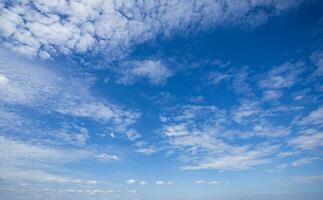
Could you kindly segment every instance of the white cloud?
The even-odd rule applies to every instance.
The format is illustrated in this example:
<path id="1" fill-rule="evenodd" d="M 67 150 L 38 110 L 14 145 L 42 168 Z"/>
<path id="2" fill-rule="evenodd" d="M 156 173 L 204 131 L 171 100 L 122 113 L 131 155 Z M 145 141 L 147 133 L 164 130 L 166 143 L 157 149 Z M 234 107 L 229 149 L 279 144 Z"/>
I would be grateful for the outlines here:
<path id="1" fill-rule="evenodd" d="M 58 149 L 51 147 L 41 145 L 37 145 L 23 142 L 6 138 L 7 137 L 0 136 L 0 150 L 2 153 L 0 156 L 0 162 L 8 166 L 19 166 L 23 167 L 30 166 L 28 167 L 44 166 L 62 163 L 75 161 L 83 159 L 88 158 L 92 156 L 93 152 L 87 150 L 73 149 Z"/>
<path id="2" fill-rule="evenodd" d="M 316 51 L 312 53 L 310 57 L 311 61 L 315 64 L 317 68 L 315 72 L 314 73 L 314 74 L 319 76 L 323 75 L 323 51 Z"/>
<path id="3" fill-rule="evenodd" d="M 85 183 L 90 185 L 94 185 L 98 184 L 98 181 L 94 180 L 89 180 L 85 181 Z"/>
<path id="4" fill-rule="evenodd" d="M 215 185 L 221 183 L 219 181 L 215 180 L 208 180 L 210 181 L 202 180 L 197 180 L 196 179 L 195 184 L 204 184 Z"/>
<path id="5" fill-rule="evenodd" d="M 174 185 L 174 182 L 170 181 L 162 181 L 158 180 L 160 181 L 156 181 L 156 185 L 166 185 L 171 186 L 169 185 Z"/>
<path id="6" fill-rule="evenodd" d="M 7 86 L 7 85 L 9 82 L 8 78 L 5 76 L 0 74 L 0 86 L 3 87 Z"/>
<path id="7" fill-rule="evenodd" d="M 117 105 L 101 100 L 91 94 L 90 87 L 92 84 L 91 78 L 81 78 L 77 76 L 75 72 L 66 68 L 64 71 L 47 62 L 39 63 L 35 62 L 15 56 L 1 49 L 0 54 L 1 58 L 0 67 L 1 82 L 0 87 L 0 104 L 8 106 L 2 107 L 1 112 L 9 112 L 3 109 L 11 106 L 18 106 L 31 109 L 43 115 L 49 114 L 57 116 L 59 115 L 72 116 L 81 119 L 89 119 L 102 124 L 106 124 L 110 131 L 127 133 L 128 127 L 138 119 L 140 115 L 137 111 L 127 110 Z M 84 144 L 89 137 L 89 133 L 84 128 L 80 128 L 78 131 L 72 130 L 73 134 L 68 133 L 71 131 L 64 128 L 51 131 L 56 133 L 57 139 L 60 134 L 62 140 Z M 9 128 L 22 133 L 36 125 L 37 120 L 33 119 L 32 124 L 25 127 L 20 126 L 20 131 L 7 123 L 5 129 Z M 29 116 L 25 116 L 19 112 L 19 109 L 15 109 L 16 119 L 20 118 L 22 120 L 26 118 L 28 122 Z M 6 120 L 5 118 L 12 116 L 0 115 L 0 121 Z M 69 76 L 65 76 L 63 72 L 68 72 Z M 34 129 L 40 128 L 36 126 Z"/>
<path id="8" fill-rule="evenodd" d="M 299 74 L 303 71 L 305 64 L 302 60 L 297 62 L 288 62 L 284 63 L 281 65 L 273 67 L 259 82 L 260 87 L 270 89 L 274 89 L 289 88 L 293 86 L 297 80 Z"/>
<path id="9" fill-rule="evenodd" d="M 156 153 L 158 151 L 155 147 L 151 146 L 144 148 L 140 148 L 135 151 L 139 153 L 140 153 L 144 155 L 150 155 Z"/>
<path id="10" fill-rule="evenodd" d="M 301 176 L 293 177 L 293 181 L 302 182 L 310 182 L 323 181 L 323 175 L 316 175 L 312 176 Z"/>
<path id="11" fill-rule="evenodd" d="M 285 158 L 290 157 L 299 153 L 299 152 L 294 151 L 292 152 L 279 152 L 278 155 L 279 158 Z"/>
<path id="12" fill-rule="evenodd" d="M 115 136 L 114 132 L 111 132 L 110 135 L 112 138 L 115 138 Z"/>
<path id="13" fill-rule="evenodd" d="M 125 68 L 121 70 L 120 69 L 121 77 L 118 81 L 121 83 L 126 84 L 131 84 L 135 82 L 136 80 L 144 78 L 148 80 L 151 83 L 156 85 L 165 83 L 166 79 L 170 77 L 172 74 L 171 70 L 167 67 L 159 60 L 145 60 L 141 61 L 130 61 L 123 63 L 122 64 L 122 68 Z"/>
<path id="14" fill-rule="evenodd" d="M 321 160 L 321 158 L 317 157 L 305 157 L 300 159 L 299 159 L 292 162 L 291 165 L 294 167 L 296 167 L 311 163 L 316 160 Z"/>
<path id="15" fill-rule="evenodd" d="M 280 99 L 278 98 L 282 97 L 282 92 L 277 90 L 268 90 L 264 91 L 263 95 L 263 99 L 266 101 Z"/>
<path id="16" fill-rule="evenodd" d="M 126 183 L 132 185 L 136 183 L 137 182 L 133 179 L 130 179 L 126 181 Z"/>
<path id="17" fill-rule="evenodd" d="M 98 159 L 106 161 L 111 160 L 117 160 L 117 161 L 121 159 L 116 155 L 108 154 L 104 153 L 100 153 L 102 154 L 99 154 L 96 156 Z"/>
<path id="18" fill-rule="evenodd" d="M 304 124 L 313 124 L 322 125 L 323 123 L 323 106 L 320 107 L 310 113 L 308 116 L 304 117 L 301 123 Z"/>
<path id="19" fill-rule="evenodd" d="M 164 185 L 166 183 L 163 181 L 156 181 L 156 184 L 159 185 Z"/>
<path id="20" fill-rule="evenodd" d="M 268 158 L 268 156 L 272 155 L 273 152 L 270 152 L 274 149 L 269 147 L 268 149 L 264 149 L 252 150 L 241 152 L 234 155 L 227 154 L 220 157 L 214 157 L 210 156 L 206 158 L 205 159 L 204 161 L 200 161 L 197 165 L 187 166 L 182 167 L 183 170 L 196 170 L 207 169 L 230 170 L 242 170 L 249 169 L 253 167 L 265 164 L 271 162 Z"/>
<path id="21" fill-rule="evenodd" d="M 203 180 L 196 180 L 195 183 L 198 184 L 202 184 L 206 182 Z"/>
<path id="22" fill-rule="evenodd" d="M 220 83 L 222 81 L 228 80 L 232 78 L 232 76 L 227 74 L 219 73 L 214 73 L 216 72 L 212 73 L 209 76 L 209 78 L 212 84 L 216 85 Z"/>
<path id="23" fill-rule="evenodd" d="M 174 185 L 175 183 L 171 181 L 167 181 L 166 184 L 167 185 Z"/>
<path id="24" fill-rule="evenodd" d="M 189 134 L 189 130 L 187 130 L 186 124 L 179 124 L 175 125 L 169 125 L 164 128 L 165 129 L 164 131 L 165 135 L 172 137 L 173 136 L 182 136 L 187 135 Z"/>
<path id="25" fill-rule="evenodd" d="M 143 186 L 147 185 L 149 183 L 146 181 L 140 181 L 139 184 Z"/>
<path id="26" fill-rule="evenodd" d="M 208 184 L 213 185 L 219 184 L 221 182 L 214 180 L 212 181 L 208 181 Z"/>
<path id="27" fill-rule="evenodd" d="M 285 10 L 298 6 L 301 0 L 294 0 L 290 3 L 283 4 L 279 1 L 268 1 L 259 0 L 250 2 L 246 0 L 237 3 L 225 0 L 217 1 L 197 1 L 192 0 L 186 1 L 163 1 L 141 2 L 125 0 L 116 1 L 75 1 L 48 1 L 42 0 L 32 2 L 26 1 L 13 3 L 8 6 L 4 6 L 5 2 L 1 2 L 0 33 L 7 46 L 16 51 L 28 55 L 38 55 L 46 58 L 51 55 L 68 54 L 72 52 L 103 51 L 110 53 L 110 57 L 126 53 L 127 48 L 154 38 L 158 35 L 163 35 L 167 36 L 177 31 L 194 31 L 225 24 L 255 26 L 261 24 L 270 16 L 279 14 Z"/>
<path id="28" fill-rule="evenodd" d="M 176 107 L 176 112 L 171 114 L 167 121 L 163 122 L 164 124 L 162 132 L 166 137 L 170 149 L 177 150 L 177 153 L 182 161 L 187 162 L 181 169 L 188 170 L 214 169 L 221 170 L 243 170 L 266 164 L 272 161 L 271 158 L 274 153 L 279 151 L 279 145 L 268 143 L 248 143 L 243 145 L 235 143 L 231 138 L 237 135 L 243 139 L 245 134 L 249 136 L 245 138 L 259 136 L 274 137 L 288 135 L 289 131 L 283 127 L 279 128 L 274 128 L 266 124 L 258 123 L 263 117 L 258 117 L 260 112 L 257 106 L 245 104 L 238 109 L 233 111 L 231 115 L 212 106 L 184 106 L 180 108 Z M 231 127 L 233 119 L 250 130 L 245 132 L 240 130 L 240 126 L 236 129 Z M 256 121 L 246 122 L 251 116 Z M 239 141 L 239 137 L 234 139 Z M 181 127 L 175 129 L 172 127 Z"/>
<path id="29" fill-rule="evenodd" d="M 14 181 L 22 181 L 35 182 L 33 181 L 40 182 L 47 182 L 63 184 L 61 183 L 67 183 L 69 179 L 66 177 L 59 176 L 55 175 L 39 170 L 22 168 L 12 167 L 13 166 L 8 167 L 4 165 L 3 164 L 0 168 L 0 176 L 4 179 Z"/>
<path id="30" fill-rule="evenodd" d="M 288 141 L 289 145 L 302 149 L 309 150 L 322 147 L 323 145 L 323 132 L 315 132 L 315 133 L 304 135 L 300 135 L 292 139 L 289 142 Z"/>
<path id="31" fill-rule="evenodd" d="M 44 184 L 48 183 L 61 184 L 72 184 L 82 186 L 84 186 L 84 184 L 90 185 L 94 185 L 99 184 L 97 180 L 76 179 L 68 176 L 56 175 L 49 172 L 47 172 L 47 170 L 42 168 L 38 169 L 33 169 L 17 167 L 8 166 L 2 165 L 0 168 L 0 174 L 1 178 L 5 180 L 9 180 L 16 183 L 23 182 L 25 181 L 30 183 L 31 184 L 34 182 L 42 183 Z"/>
<path id="32" fill-rule="evenodd" d="M 87 140 L 89 139 L 89 132 L 87 128 L 76 126 L 69 126 L 67 125 L 58 130 L 54 130 L 53 133 L 49 133 L 48 136 L 51 136 L 58 139 L 62 142 L 66 142 L 66 143 L 78 146 L 83 146 L 87 144 Z"/>
<path id="33" fill-rule="evenodd" d="M 102 196 L 109 195 L 115 193 L 115 191 L 113 190 L 100 189 L 96 188 L 92 189 L 69 189 L 71 188 L 63 189 L 56 189 L 48 188 L 44 188 L 40 191 L 47 194 L 48 193 L 52 197 L 58 194 L 67 193 L 73 194 L 74 198 L 76 194 L 77 195 L 82 195 L 80 196 L 75 197 L 77 198 L 84 197 L 84 195 L 97 196 Z M 66 197 L 69 198 L 73 198 L 71 197 Z M 66 199 L 65 197 L 64 199 Z"/>

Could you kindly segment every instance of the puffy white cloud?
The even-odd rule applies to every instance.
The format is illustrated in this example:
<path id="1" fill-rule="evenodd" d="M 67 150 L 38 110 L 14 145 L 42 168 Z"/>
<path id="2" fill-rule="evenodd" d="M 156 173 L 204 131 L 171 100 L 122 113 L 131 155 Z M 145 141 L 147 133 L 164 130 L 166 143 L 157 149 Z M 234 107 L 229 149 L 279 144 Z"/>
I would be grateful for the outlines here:
<path id="1" fill-rule="evenodd" d="M 136 183 L 137 182 L 133 179 L 130 179 L 126 181 L 126 183 L 132 185 Z"/>
<path id="2" fill-rule="evenodd" d="M 159 185 L 164 185 L 166 183 L 163 181 L 156 181 L 156 184 Z"/>

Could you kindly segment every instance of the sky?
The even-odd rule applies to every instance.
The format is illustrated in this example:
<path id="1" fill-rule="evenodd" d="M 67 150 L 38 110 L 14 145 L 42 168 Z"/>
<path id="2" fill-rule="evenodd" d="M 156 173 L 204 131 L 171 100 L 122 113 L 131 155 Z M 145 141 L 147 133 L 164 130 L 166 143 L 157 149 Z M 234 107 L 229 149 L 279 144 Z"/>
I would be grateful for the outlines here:
<path id="1" fill-rule="evenodd" d="M 14 1 L 0 0 L 0 199 L 23 200 L 185 200 L 323 200 L 323 3 L 319 0 L 113 0 L 22 0 Z"/>

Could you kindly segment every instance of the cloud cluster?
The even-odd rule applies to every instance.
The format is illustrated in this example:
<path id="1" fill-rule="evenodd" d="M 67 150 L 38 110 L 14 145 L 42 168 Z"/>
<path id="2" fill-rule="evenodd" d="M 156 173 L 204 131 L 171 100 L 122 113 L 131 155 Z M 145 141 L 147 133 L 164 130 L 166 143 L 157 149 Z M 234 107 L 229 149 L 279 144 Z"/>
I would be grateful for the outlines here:
<path id="1" fill-rule="evenodd" d="M 169 35 L 179 31 L 191 32 L 228 23 L 238 25 L 255 26 L 265 21 L 269 17 L 298 6 L 303 1 L 299 0 L 277 1 L 279 0 L 267 1 L 260 0 L 248 1 L 223 0 L 201 1 L 191 0 L 171 1 L 167 0 L 157 1 L 145 1 L 123 0 L 111 1 L 97 0 L 93 1 L 85 0 L 79 1 L 73 0 L 69 1 L 61 0 L 57 1 L 39 0 L 23 0 L 25 1 L 10 2 L 2 1 L 0 5 L 0 36 L 7 47 L 26 55 L 48 58 L 54 55 L 90 52 L 103 52 L 111 58 L 129 52 L 129 47 L 154 38 L 158 35 Z"/>
<path id="2" fill-rule="evenodd" d="M 164 123 L 163 133 L 166 137 L 171 149 L 178 149 L 180 158 L 190 164 L 182 167 L 182 169 L 189 170 L 207 169 L 230 170 L 241 170 L 268 163 L 272 154 L 278 150 L 279 146 L 275 144 L 265 143 L 247 143 L 244 145 L 236 145 L 240 138 L 235 138 L 234 144 L 230 139 L 230 133 L 233 132 L 241 131 L 239 128 L 233 129 L 232 117 L 225 112 L 213 106 L 185 106 L 179 110 L 177 107 L 177 114 L 167 117 Z M 238 134 L 245 134 L 243 132 Z"/>
<path id="3" fill-rule="evenodd" d="M 1 49 L 0 54 L 0 94 L 0 149 L 3 153 L 0 157 L 1 168 L 0 172 L 2 178 L 6 177 L 15 181 L 20 179 L 25 180 L 45 180 L 53 182 L 63 182 L 72 183 L 72 180 L 50 175 L 51 168 L 56 167 L 61 170 L 68 163 L 76 163 L 82 160 L 118 160 L 118 156 L 99 152 L 100 147 L 92 147 L 88 142 L 93 135 L 93 131 L 84 125 L 86 121 L 107 131 L 113 131 L 117 134 L 123 133 L 125 137 L 129 131 L 135 132 L 131 127 L 138 119 L 139 113 L 130 109 L 126 109 L 119 105 L 107 101 L 93 95 L 90 88 L 92 84 L 91 77 L 81 76 L 75 71 L 71 71 L 67 68 L 61 69 L 48 62 L 35 62 L 11 54 Z M 37 172 L 28 174 L 23 171 L 32 168 Z M 84 184 L 90 184 L 90 182 L 80 180 Z"/>
<path id="4" fill-rule="evenodd" d="M 81 120 L 89 120 L 94 121 L 100 124 L 107 125 L 115 132 L 121 132 L 125 133 L 130 130 L 127 128 L 138 119 L 139 113 L 132 110 L 127 110 L 119 106 L 93 96 L 90 89 L 92 83 L 90 78 L 79 78 L 76 73 L 69 71 L 70 76 L 66 76 L 63 72 L 49 64 L 33 62 L 9 54 L 1 50 L 0 53 L 1 58 L 0 69 L 1 81 L 0 90 L 1 94 L 0 99 L 0 105 L 6 105 L 1 107 L 0 112 L 4 113 L 0 118 L 0 126 L 8 131 L 21 132 L 43 132 L 38 130 L 40 127 L 49 134 L 68 143 L 85 144 L 89 136 L 88 130 L 80 126 L 72 124 L 68 124 L 58 128 L 49 127 L 48 123 L 44 130 L 39 119 L 29 116 L 24 110 L 29 109 L 44 116 L 59 117 L 74 117 Z M 7 123 L 9 120 L 16 124 Z"/>
<path id="5" fill-rule="evenodd" d="M 278 65 L 272 66 L 262 72 L 249 67 L 244 67 L 240 69 L 235 69 L 231 67 L 214 69 L 206 74 L 208 83 L 216 86 L 221 84 L 221 88 L 216 88 L 216 92 L 227 92 L 235 97 L 236 103 L 219 108 L 210 102 L 200 102 L 193 105 L 177 105 L 168 107 L 167 114 L 159 116 L 162 124 L 161 132 L 171 148 L 179 158 L 187 163 L 181 169 L 192 170 L 207 169 L 230 170 L 241 170 L 263 165 L 273 162 L 279 162 L 288 157 L 299 157 L 286 166 L 294 166 L 309 151 L 313 158 L 320 158 L 316 151 L 322 148 L 322 105 L 316 95 L 321 89 L 317 87 L 312 89 L 309 85 L 319 85 L 318 73 L 320 58 L 318 50 L 309 57 L 291 60 Z"/>

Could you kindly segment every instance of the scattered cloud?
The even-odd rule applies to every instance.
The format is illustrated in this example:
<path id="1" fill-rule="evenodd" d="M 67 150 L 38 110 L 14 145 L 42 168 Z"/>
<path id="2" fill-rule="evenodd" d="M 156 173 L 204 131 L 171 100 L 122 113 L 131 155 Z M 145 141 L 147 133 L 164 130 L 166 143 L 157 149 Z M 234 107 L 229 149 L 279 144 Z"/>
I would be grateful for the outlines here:
<path id="1" fill-rule="evenodd" d="M 91 79 L 79 78 L 76 72 L 68 71 L 70 75 L 66 76 L 63 71 L 48 63 L 49 67 L 44 63 L 39 63 L 11 55 L 7 52 L 1 49 L 0 53 L 1 57 L 0 73 L 2 78 L 2 83 L 0 87 L 1 94 L 0 99 L 0 105 L 6 105 L 5 108 L 1 107 L 1 112 L 13 113 L 9 115 L 1 115 L 0 120 L 4 120 L 14 117 L 21 121 L 30 121 L 31 116 L 26 116 L 23 111 L 15 108 L 22 107 L 32 109 L 42 115 L 51 115 L 58 118 L 61 114 L 67 117 L 71 116 L 80 119 L 89 119 L 101 124 L 106 124 L 112 131 L 126 133 L 130 125 L 136 122 L 140 115 L 137 111 L 127 110 L 119 106 L 99 99 L 91 94 L 90 87 L 92 83 Z M 63 140 L 72 142 L 73 141 L 78 144 L 84 144 L 89 137 L 89 132 L 85 129 L 80 127 L 79 130 L 73 130 L 70 125 L 52 131 Z M 20 126 L 26 122 L 21 122 L 19 126 L 14 127 L 9 124 L 2 124 L 4 129 L 13 129 L 20 134 L 34 126 L 34 129 L 38 129 L 36 123 L 38 119 L 33 118 L 31 122 L 33 124 L 25 127 Z M 68 132 L 74 132 L 73 136 Z M 34 130 L 31 132 L 38 132 Z M 9 108 L 15 112 L 12 112 Z M 45 128 L 50 129 L 50 127 Z"/>
<path id="2" fill-rule="evenodd" d="M 70 148 L 62 149 L 55 148 L 37 144 L 32 144 L 20 141 L 7 138 L 3 136 L 0 136 L 0 146 L 1 152 L 3 152 L 0 156 L 0 162 L 6 166 L 27 167 L 32 167 L 52 165 L 80 160 L 88 158 L 92 156 L 93 152 L 89 150 L 77 149 Z"/>
<path id="3" fill-rule="evenodd" d="M 248 169 L 257 166 L 266 164 L 271 162 L 270 158 L 274 152 L 279 151 L 279 145 L 269 144 L 254 144 L 238 145 L 230 144 L 227 140 L 227 132 L 235 131 L 231 128 L 232 121 L 232 117 L 225 112 L 213 106 L 185 106 L 181 109 L 177 109 L 178 115 L 173 114 L 170 120 L 165 121 L 164 129 L 162 129 L 163 133 L 166 137 L 171 149 L 175 149 L 179 151 L 181 160 L 191 163 L 191 165 L 181 167 L 181 169 L 188 170 L 212 169 L 225 170 L 239 170 Z M 253 108 L 250 112 L 244 109 L 243 113 L 239 110 L 239 118 L 237 112 L 234 112 L 233 118 L 241 122 L 242 116 L 247 117 L 256 113 Z M 255 131 L 262 132 L 259 128 Z"/>
<path id="4" fill-rule="evenodd" d="M 143 61 L 130 61 L 123 63 L 122 64 L 122 70 L 120 70 L 121 76 L 118 80 L 119 83 L 126 84 L 131 84 L 135 82 L 137 80 L 143 79 L 143 78 L 148 80 L 151 84 L 157 85 L 165 83 L 168 77 L 172 76 L 172 71 L 164 64 L 159 60 L 145 60 Z"/>
<path id="5" fill-rule="evenodd" d="M 215 185 L 221 183 L 219 181 L 213 180 L 208 181 L 204 180 L 197 180 L 196 179 L 195 184 L 204 184 Z"/>
<path id="6" fill-rule="evenodd" d="M 230 75 L 216 72 L 209 74 L 209 80 L 210 80 L 212 84 L 216 85 L 220 83 L 221 81 L 225 81 L 230 79 L 233 77 Z"/>
<path id="7" fill-rule="evenodd" d="M 174 182 L 170 181 L 156 181 L 156 185 L 166 185 L 171 186 L 169 185 L 174 185 Z"/>
<path id="8" fill-rule="evenodd" d="M 275 89 L 288 88 L 292 87 L 295 83 L 297 79 L 300 74 L 304 69 L 305 63 L 302 61 L 299 61 L 295 62 L 286 62 L 281 65 L 274 67 L 263 77 L 262 78 L 259 83 L 260 87 L 270 89 Z"/>
<path id="9" fill-rule="evenodd" d="M 285 151 L 281 151 L 283 152 L 279 152 L 278 155 L 279 158 L 285 158 L 293 156 L 298 154 L 300 152 L 292 151 L 291 152 Z"/>
<path id="10" fill-rule="evenodd" d="M 133 179 L 130 179 L 126 181 L 127 184 L 132 185 L 136 183 L 137 182 Z"/>
<path id="11" fill-rule="evenodd" d="M 293 178 L 294 181 L 301 182 L 312 182 L 323 181 L 323 175 L 317 175 L 313 176 L 298 176 Z"/>
<path id="12" fill-rule="evenodd" d="M 299 159 L 292 162 L 291 164 L 293 167 L 297 167 L 307 164 L 311 163 L 316 160 L 321 160 L 321 158 L 317 157 L 306 157 Z"/>
<path id="13" fill-rule="evenodd" d="M 158 151 L 155 147 L 152 146 L 145 148 L 140 148 L 135 151 L 137 152 L 144 155 L 150 155 L 156 153 Z"/>
<path id="14" fill-rule="evenodd" d="M 263 99 L 266 101 L 274 100 L 279 99 L 283 95 L 281 91 L 277 90 L 268 90 L 264 91 L 263 95 Z"/>
<path id="15" fill-rule="evenodd" d="M 140 181 L 139 184 L 143 186 L 149 185 L 148 184 L 148 182 L 146 181 Z"/>
<path id="16" fill-rule="evenodd" d="M 318 76 L 322 76 L 323 74 L 323 51 L 317 50 L 319 51 L 315 51 L 311 54 L 310 58 L 311 60 L 315 65 L 317 67 L 314 73 L 314 74 Z"/>
<path id="17" fill-rule="evenodd" d="M 98 154 L 96 157 L 101 160 L 106 161 L 113 160 L 118 161 L 121 159 L 116 155 L 114 155 L 105 153 L 101 153 L 102 154 Z"/>

